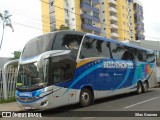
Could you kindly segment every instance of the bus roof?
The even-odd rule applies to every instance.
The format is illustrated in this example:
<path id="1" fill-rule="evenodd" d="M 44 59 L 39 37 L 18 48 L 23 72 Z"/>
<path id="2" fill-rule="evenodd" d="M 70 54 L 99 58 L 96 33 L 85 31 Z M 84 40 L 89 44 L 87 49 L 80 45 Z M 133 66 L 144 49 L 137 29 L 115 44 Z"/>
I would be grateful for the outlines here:
<path id="1" fill-rule="evenodd" d="M 44 35 L 53 34 L 63 33 L 70 34 L 68 33 L 79 35 L 85 35 L 93 38 L 97 38 L 97 39 L 106 41 L 119 44 L 124 45 L 130 47 L 139 49 L 151 52 L 155 52 L 152 50 L 144 48 L 131 44 L 125 43 L 112 39 L 106 38 L 92 34 L 84 32 L 71 30 L 61 30 L 63 31 L 50 32 L 36 37 L 39 37 Z"/>

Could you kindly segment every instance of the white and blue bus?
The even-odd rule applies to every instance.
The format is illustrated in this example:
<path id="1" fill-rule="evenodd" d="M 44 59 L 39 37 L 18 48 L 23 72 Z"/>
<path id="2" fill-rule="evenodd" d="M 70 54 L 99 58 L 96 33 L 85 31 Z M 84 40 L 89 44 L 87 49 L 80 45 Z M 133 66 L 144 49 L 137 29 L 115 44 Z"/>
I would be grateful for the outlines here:
<path id="1" fill-rule="evenodd" d="M 148 88 L 152 87 L 152 82 L 151 78 L 155 65 L 155 56 L 153 51 L 136 46 L 120 42 L 115 40 L 109 39 L 94 35 L 86 33 L 74 31 L 61 31 L 43 35 L 35 38 L 29 41 L 25 46 L 19 61 L 18 73 L 17 82 L 16 93 L 16 97 L 17 101 L 22 108 L 27 109 L 40 109 L 42 110 L 71 104 L 80 103 L 80 105 L 84 107 L 88 106 L 92 104 L 94 100 L 123 93 L 127 93 L 135 91 L 139 94 L 143 92 L 147 92 Z"/>

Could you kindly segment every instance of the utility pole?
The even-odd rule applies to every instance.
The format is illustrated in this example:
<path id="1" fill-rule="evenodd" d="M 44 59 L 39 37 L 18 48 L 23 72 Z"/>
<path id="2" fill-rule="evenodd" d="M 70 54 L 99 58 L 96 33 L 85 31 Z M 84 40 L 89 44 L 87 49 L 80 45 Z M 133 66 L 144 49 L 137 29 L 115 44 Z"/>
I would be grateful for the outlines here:
<path id="1" fill-rule="evenodd" d="M 13 33 L 14 31 L 11 21 L 10 16 L 11 18 L 12 14 L 11 16 L 8 10 L 5 10 L 3 14 L 1 13 L 0 12 L 0 17 L 3 23 L 3 25 L 2 36 L 0 44 L 0 50 L 3 42 L 4 30 L 5 26 L 9 26 L 12 30 Z"/>

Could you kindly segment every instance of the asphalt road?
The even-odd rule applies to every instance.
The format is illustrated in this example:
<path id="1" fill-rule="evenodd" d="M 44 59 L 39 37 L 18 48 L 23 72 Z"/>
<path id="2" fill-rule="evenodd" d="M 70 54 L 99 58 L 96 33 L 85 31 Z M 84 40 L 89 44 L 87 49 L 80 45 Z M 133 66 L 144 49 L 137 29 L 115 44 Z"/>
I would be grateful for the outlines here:
<path id="1" fill-rule="evenodd" d="M 156 115 L 156 114 L 160 115 L 160 88 L 155 88 L 149 91 L 149 92 L 138 95 L 134 93 L 120 95 L 103 99 L 97 100 L 95 101 L 94 105 L 88 106 L 90 107 L 81 108 L 77 105 L 73 105 L 62 107 L 55 109 L 49 110 L 42 112 L 42 118 L 31 118 L 29 119 L 38 120 L 43 120 L 41 119 L 50 120 L 76 120 L 91 120 L 89 119 L 98 120 L 124 120 L 160 120 L 160 117 L 141 117 L 141 115 L 151 115 Z M 128 117 L 131 116 L 136 116 L 134 115 L 139 115 L 136 117 Z M 7 118 L 2 118 L 2 120 L 7 120 Z M 17 120 L 17 118 L 16 118 L 12 118 L 10 119 Z M 62 112 L 61 110 L 65 111 L 66 112 Z M 28 118 L 23 118 L 23 120 L 26 119 Z M 108 116 L 107 118 L 105 117 Z M 54 119 L 53 117 L 54 115 Z"/>

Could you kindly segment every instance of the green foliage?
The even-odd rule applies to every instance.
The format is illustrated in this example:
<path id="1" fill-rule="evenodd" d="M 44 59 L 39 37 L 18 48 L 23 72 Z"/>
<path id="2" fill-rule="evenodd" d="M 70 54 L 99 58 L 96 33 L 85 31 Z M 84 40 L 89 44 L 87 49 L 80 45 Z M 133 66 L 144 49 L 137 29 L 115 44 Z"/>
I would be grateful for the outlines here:
<path id="1" fill-rule="evenodd" d="M 11 98 L 7 100 L 2 99 L 4 100 L 0 100 L 0 104 L 5 103 L 15 102 L 16 100 L 16 98 L 14 97 Z"/>
<path id="2" fill-rule="evenodd" d="M 11 59 L 14 60 L 19 59 L 21 54 L 21 52 L 19 51 L 14 51 L 14 53 L 11 53 L 15 56 Z M 16 63 L 12 64 L 13 69 L 14 68 L 17 68 L 18 67 L 18 63 Z"/>
<path id="3" fill-rule="evenodd" d="M 61 25 L 59 29 L 55 29 L 58 31 L 66 30 L 70 30 L 70 28 L 65 26 L 66 25 Z"/>
<path id="4" fill-rule="evenodd" d="M 14 59 L 19 59 L 21 54 L 21 52 L 19 51 L 14 51 L 13 56 L 14 54 L 14 58 L 12 59 L 16 60 Z"/>

